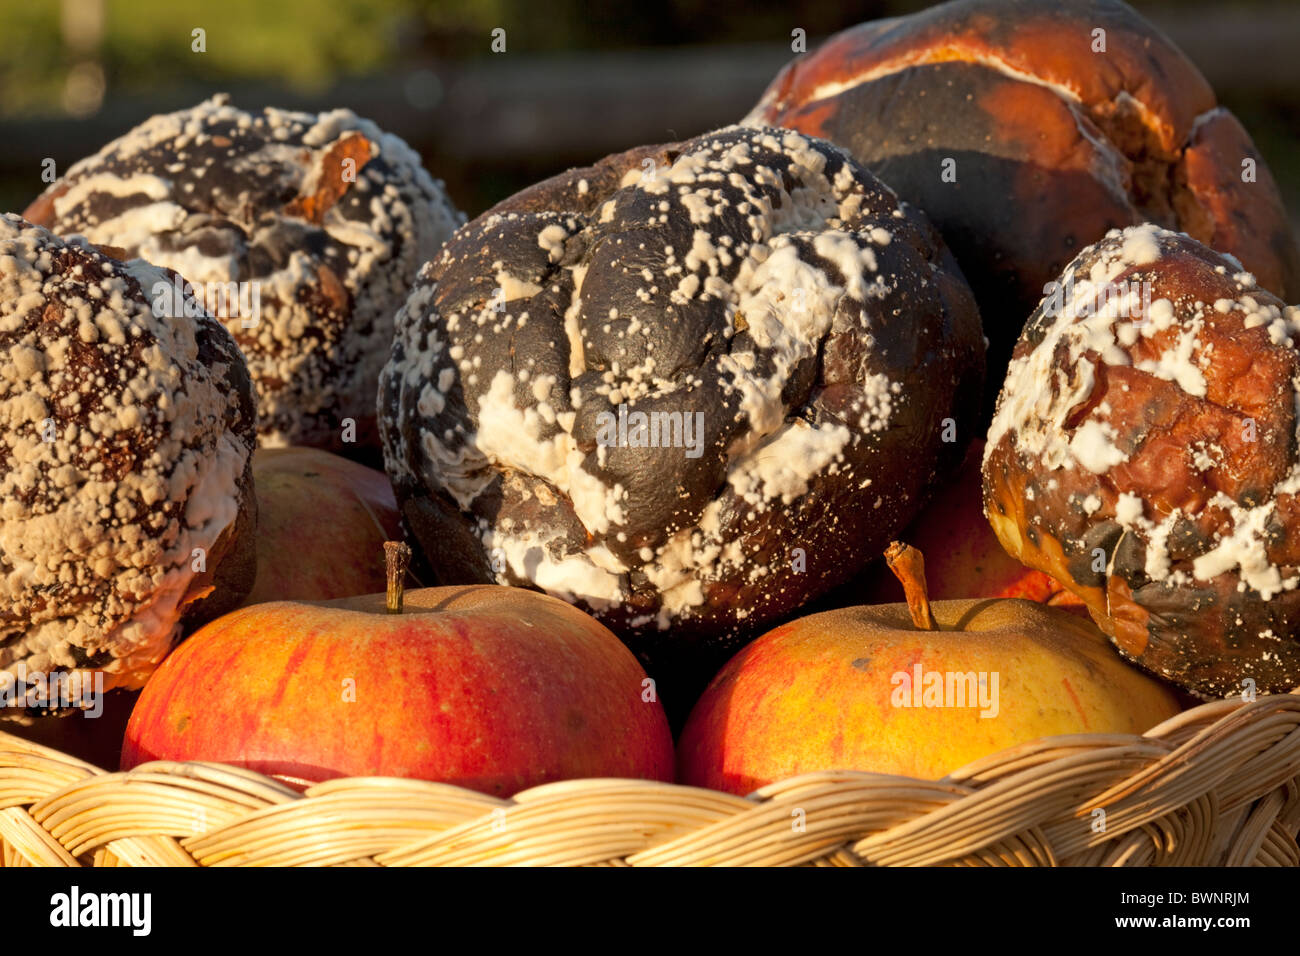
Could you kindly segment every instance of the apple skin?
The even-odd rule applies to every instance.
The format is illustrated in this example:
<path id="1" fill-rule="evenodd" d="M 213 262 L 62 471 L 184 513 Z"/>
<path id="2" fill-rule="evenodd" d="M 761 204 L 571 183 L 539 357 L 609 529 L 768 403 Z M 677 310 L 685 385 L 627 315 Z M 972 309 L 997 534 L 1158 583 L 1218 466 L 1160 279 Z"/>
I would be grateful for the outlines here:
<path id="1" fill-rule="evenodd" d="M 790 775 L 820 770 L 860 770 L 935 780 L 983 756 L 1042 736 L 1085 733 L 1143 733 L 1183 709 L 1174 691 L 1124 663 L 1097 628 L 1074 615 L 1026 600 L 935 601 L 931 606 L 942 630 L 924 631 L 913 628 L 906 604 L 848 608 L 812 615 L 774 629 L 740 651 L 715 678 L 697 703 L 678 742 L 679 782 L 742 794 Z M 913 674 L 918 662 L 924 672 L 973 672 L 997 675 L 997 716 L 980 717 L 980 707 L 894 707 L 895 673 Z"/>
<path id="2" fill-rule="evenodd" d="M 242 606 L 278 600 L 318 601 L 379 592 L 386 586 L 382 542 L 402 539 L 399 516 L 391 485 L 385 474 L 336 455 L 312 447 L 258 448 L 253 457 L 253 476 L 259 512 L 256 545 L 257 570 L 254 586 Z"/>
<path id="3" fill-rule="evenodd" d="M 926 576 L 931 600 L 989 597 L 1012 597 L 1064 607 L 1087 617 L 1084 603 L 1051 576 L 1023 565 L 1004 551 L 983 510 L 982 458 L 985 442 L 974 441 L 961 467 L 899 538 L 925 554 Z M 864 585 L 857 593 L 859 603 L 878 604 L 901 602 L 904 597 L 902 587 L 881 561 L 876 561 L 863 576 Z"/>
<path id="4" fill-rule="evenodd" d="M 401 776 L 446 782 L 503 797 L 549 781 L 581 777 L 624 777 L 671 781 L 674 761 L 671 735 L 661 704 L 643 688 L 644 673 L 631 652 L 603 625 L 572 606 L 536 592 L 498 586 L 427 588 L 407 593 L 402 614 L 386 614 L 383 594 L 319 603 L 274 602 L 241 609 L 208 625 L 172 652 L 145 687 L 127 725 L 121 763 L 123 770 L 155 759 L 216 761 L 246 767 L 298 786 L 341 776 Z"/>

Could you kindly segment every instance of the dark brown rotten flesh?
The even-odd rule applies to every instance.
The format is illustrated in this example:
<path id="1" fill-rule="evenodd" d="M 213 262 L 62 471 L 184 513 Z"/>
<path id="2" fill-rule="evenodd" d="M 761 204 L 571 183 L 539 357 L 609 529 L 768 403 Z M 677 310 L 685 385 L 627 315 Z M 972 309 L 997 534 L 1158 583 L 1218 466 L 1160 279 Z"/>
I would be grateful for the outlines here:
<path id="1" fill-rule="evenodd" d="M 1127 5 L 1113 0 L 957 0 L 905 17 L 868 22 L 835 35 L 815 51 L 792 62 L 775 78 L 750 117 L 755 123 L 785 126 L 841 144 L 909 201 L 924 209 L 945 236 L 976 294 L 989 342 L 989 379 L 999 382 L 1021 327 L 1050 282 L 1080 250 L 1114 228 L 1154 221 L 1237 257 L 1265 289 L 1300 302 L 1300 259 L 1277 187 L 1248 134 L 1231 114 L 1216 104 L 1214 93 L 1194 65 L 1163 35 Z"/>
<path id="2" fill-rule="evenodd" d="M 1203 698 L 1286 691 L 1300 684 L 1300 453 L 1297 443 L 1297 409 L 1300 402 L 1300 311 L 1260 288 L 1236 261 L 1181 235 L 1146 226 L 1116 232 L 1081 254 L 1061 279 L 1061 294 L 1043 299 L 1016 347 L 990 433 L 984 464 L 985 511 L 1002 543 L 1018 560 L 1055 576 L 1086 601 L 1093 618 L 1127 657 Z"/>
<path id="3" fill-rule="evenodd" d="M 790 131 L 733 127 L 681 143 L 637 149 L 548 180 L 511 198 L 463 227 L 422 273 L 397 323 L 399 335 L 381 381 L 381 423 L 387 466 L 414 541 L 443 583 L 488 580 L 540 588 L 589 609 L 649 659 L 663 646 L 735 643 L 840 582 L 873 557 L 923 504 L 937 476 L 955 468 L 974 425 L 982 379 L 982 339 L 973 299 L 950 255 L 927 222 L 836 147 Z"/>

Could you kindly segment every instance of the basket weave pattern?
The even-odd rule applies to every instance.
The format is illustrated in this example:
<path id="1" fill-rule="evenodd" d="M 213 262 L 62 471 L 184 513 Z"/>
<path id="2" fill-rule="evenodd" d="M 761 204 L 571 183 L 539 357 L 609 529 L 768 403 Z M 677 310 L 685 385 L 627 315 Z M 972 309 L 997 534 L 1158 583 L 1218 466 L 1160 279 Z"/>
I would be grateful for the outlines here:
<path id="1" fill-rule="evenodd" d="M 1142 735 L 1083 735 L 1049 738 L 1003 751 L 935 782 L 851 771 L 807 774 L 764 787 L 747 797 L 676 785 L 634 780 L 592 779 L 547 784 L 504 800 L 445 784 L 393 778 L 350 778 L 314 785 L 303 794 L 251 771 L 213 763 L 156 762 L 113 774 L 48 748 L 0 732 L 0 861 L 4 866 L 459 865 L 964 865 L 985 866 L 1300 865 L 1300 691 L 1251 701 L 1217 701 L 1187 711 Z"/>

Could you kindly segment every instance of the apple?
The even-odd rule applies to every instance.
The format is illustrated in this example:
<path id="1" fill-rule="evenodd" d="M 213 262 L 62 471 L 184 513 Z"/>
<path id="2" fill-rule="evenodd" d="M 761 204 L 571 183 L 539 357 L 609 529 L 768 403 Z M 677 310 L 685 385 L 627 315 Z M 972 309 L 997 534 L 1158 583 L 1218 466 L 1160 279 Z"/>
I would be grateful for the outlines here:
<path id="1" fill-rule="evenodd" d="M 530 590 L 491 585 L 401 590 L 404 563 L 391 558 L 389 592 L 324 602 L 274 602 L 242 608 L 206 626 L 171 653 L 145 686 L 127 724 L 121 762 L 123 770 L 155 759 L 216 761 L 249 768 L 298 786 L 341 776 L 402 776 L 445 782 L 501 796 L 550 781 L 582 777 L 673 778 L 673 744 L 663 708 L 633 654 L 602 624 L 569 604 Z"/>
<path id="2" fill-rule="evenodd" d="M 678 744 L 680 782 L 742 794 L 791 775 L 818 770 L 858 770 L 936 780 L 977 759 L 1037 738 L 1065 734 L 1140 734 L 1182 710 L 1176 692 L 1126 664 L 1091 623 L 1071 613 L 1020 599 L 964 599 L 929 603 L 915 550 L 892 547 L 890 554 L 908 590 L 909 603 L 836 609 L 793 621 L 768 632 L 734 656 L 708 686 L 689 717 Z"/>
<path id="3" fill-rule="evenodd" d="M 979 441 L 972 444 L 960 468 L 902 535 L 904 539 L 926 555 L 930 596 L 935 600 L 984 597 L 1014 597 L 1074 609 L 1086 617 L 1084 603 L 1050 575 L 1027 567 L 1005 552 L 984 513 L 981 465 L 985 442 Z M 899 581 L 879 562 L 874 562 L 862 576 L 863 586 L 856 591 L 859 603 L 879 604 L 903 601 L 904 595 Z"/>
<path id="4" fill-rule="evenodd" d="M 381 558 L 383 541 L 401 537 L 400 521 L 391 485 L 385 474 L 322 450 L 304 447 L 261 448 L 254 453 L 252 469 L 259 513 L 256 546 L 257 571 L 254 585 L 243 606 L 278 600 L 326 600 L 381 591 L 385 586 L 385 568 Z"/>

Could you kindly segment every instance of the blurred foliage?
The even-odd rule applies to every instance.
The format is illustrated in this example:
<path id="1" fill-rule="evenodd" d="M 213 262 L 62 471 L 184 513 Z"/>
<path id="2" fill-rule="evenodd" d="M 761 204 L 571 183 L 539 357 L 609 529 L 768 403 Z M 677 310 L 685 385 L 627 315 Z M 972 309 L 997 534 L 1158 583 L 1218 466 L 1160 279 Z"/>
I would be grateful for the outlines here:
<path id="1" fill-rule="evenodd" d="M 788 38 L 793 21 L 814 37 L 884 13 L 926 5 L 918 1 L 850 0 L 836 4 L 793 4 L 786 0 L 752 0 L 737 6 L 709 0 L 664 0 L 654 3 L 593 3 L 587 0 L 206 0 L 184 4 L 171 0 L 104 0 L 105 30 L 97 55 L 115 92 L 126 93 L 175 82 L 219 83 L 223 80 L 275 79 L 300 90 L 319 90 L 342 77 L 381 70 L 405 60 L 429 57 L 459 59 L 490 54 L 491 30 L 506 28 L 508 50 L 532 52 L 728 42 L 770 42 Z M 0 0 L 0 34 L 10 42 L 0 66 L 0 112 L 11 115 L 43 112 L 60 103 L 63 83 L 73 60 L 60 35 L 61 0 Z M 206 53 L 192 52 L 192 29 L 206 30 Z"/>
<path id="2" fill-rule="evenodd" d="M 104 0 L 105 31 L 96 54 L 114 94 L 128 93 L 176 83 L 219 84 L 224 81 L 273 80 L 305 92 L 322 89 L 341 78 L 378 71 L 418 59 L 461 59 L 490 54 L 491 30 L 504 26 L 509 50 L 533 52 L 721 43 L 788 42 L 793 24 L 804 29 L 810 41 L 862 20 L 910 12 L 931 5 L 927 0 L 840 0 L 834 4 L 812 0 L 658 0 L 652 3 L 577 0 L 127 0 Z M 57 111 L 67 73 L 74 60 L 60 36 L 60 15 L 70 0 L 0 0 L 0 37 L 6 38 L 6 54 L 0 61 L 0 116 Z M 1181 0 L 1137 0 L 1143 10 L 1173 9 Z M 192 52 L 191 31 L 199 26 L 206 31 L 206 53 Z M 72 5 L 92 3 L 96 0 L 72 0 Z"/>
<path id="3" fill-rule="evenodd" d="M 384 64 L 399 44 L 401 21 L 414 22 L 416 4 L 365 0 L 226 0 L 185 4 L 170 0 L 105 0 L 105 30 L 97 57 L 104 65 L 112 87 L 121 93 L 178 80 L 209 82 L 229 78 L 275 78 L 305 89 L 326 87 L 341 75 L 370 71 Z M 0 34 L 12 42 L 0 68 L 0 100 L 6 113 L 42 112 L 61 101 L 62 83 L 73 58 L 64 45 L 60 30 L 61 4 L 55 0 L 0 0 Z M 206 53 L 193 52 L 192 30 L 204 28 Z"/>
<path id="4" fill-rule="evenodd" d="M 914 11 L 931 5 L 931 0 L 662 0 L 650 3 L 621 0 L 11 0 L 0 0 L 0 34 L 7 48 L 0 60 L 0 118 L 65 117 L 93 112 L 99 93 L 81 99 L 90 105 L 78 112 L 70 90 L 76 67 L 93 63 L 89 81 L 110 98 L 145 100 L 163 90 L 211 91 L 245 83 L 308 94 L 324 93 L 353 77 L 408 71 L 419 65 L 491 56 L 491 31 L 506 28 L 508 52 L 531 53 L 744 43 L 787 44 L 794 25 L 805 29 L 810 47 L 820 38 L 856 22 Z M 1222 91 L 1224 103 L 1239 114 L 1270 161 L 1294 211 L 1300 208 L 1300 95 L 1274 95 L 1266 100 L 1241 91 Z M 1168 19 L 1192 8 L 1223 10 L 1268 29 L 1266 17 L 1257 12 L 1281 0 L 1133 0 L 1139 9 Z M 101 1 L 105 26 L 93 47 L 78 54 L 64 38 L 65 17 L 81 19 Z M 192 29 L 205 29 L 206 52 L 192 52 Z M 6 192 L 5 171 L 0 170 L 0 196 L 14 201 Z M 14 195 L 27 194 L 31 184 L 8 186 Z M 535 173 L 530 169 L 514 171 L 521 177 Z"/>

